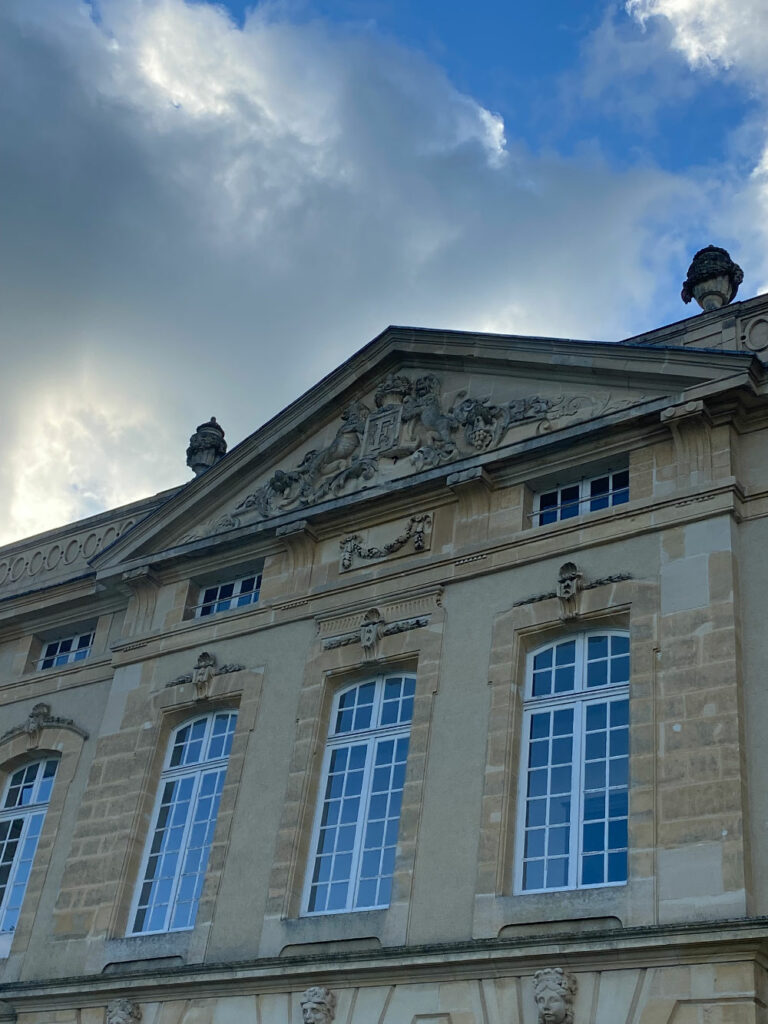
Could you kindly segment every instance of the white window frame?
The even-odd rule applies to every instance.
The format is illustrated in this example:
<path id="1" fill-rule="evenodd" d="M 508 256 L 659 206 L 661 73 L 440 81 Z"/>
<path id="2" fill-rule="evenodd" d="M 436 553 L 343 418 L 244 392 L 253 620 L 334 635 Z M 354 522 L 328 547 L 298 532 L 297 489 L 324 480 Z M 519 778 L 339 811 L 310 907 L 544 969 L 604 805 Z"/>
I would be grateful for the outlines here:
<path id="1" fill-rule="evenodd" d="M 6 885 L 0 901 L 0 957 L 8 957 L 16 926 L 23 904 L 38 845 L 57 772 L 59 757 L 48 757 L 25 763 L 11 772 L 4 788 L 0 805 L 0 822 L 22 820 L 22 827 L 17 842 Z M 33 781 L 29 801 L 12 807 L 5 806 L 15 779 L 34 766 L 39 766 Z M 14 908 L 9 908 L 9 901 L 19 883 L 23 888 L 18 903 Z M 16 910 L 16 916 L 11 927 L 7 927 L 7 915 L 11 909 Z M 20 884 L 18 878 L 23 863 L 26 867 L 27 875 Z M 49 763 L 54 765 L 52 773 L 45 777 L 46 767 Z M 40 791 L 47 782 L 45 797 L 40 800 Z M 34 824 L 37 829 L 36 834 L 30 837 L 30 831 Z M 4 840 L 0 849 L 5 847 Z"/>
<path id="2" fill-rule="evenodd" d="M 242 577 L 206 585 L 200 587 L 199 600 L 195 608 L 195 618 L 207 618 L 213 615 L 258 603 L 262 582 L 262 570 L 260 569 Z M 220 592 L 222 588 L 230 585 L 234 587 L 231 596 L 223 598 L 217 596 L 205 601 L 205 594 L 213 590 Z M 252 589 L 243 591 L 243 584 L 254 580 Z M 227 604 L 226 608 L 217 606 Z M 206 612 L 206 606 L 212 610 Z"/>
<path id="3" fill-rule="evenodd" d="M 220 757 L 177 766 L 170 766 L 177 736 L 181 730 L 203 720 L 207 721 L 202 741 L 202 750 L 208 750 L 211 741 L 214 723 L 217 717 L 223 715 L 235 715 L 235 729 L 237 722 L 237 709 L 226 708 L 204 715 L 198 715 L 181 722 L 173 731 L 168 742 L 151 819 L 151 826 L 146 840 L 129 915 L 127 936 L 146 935 L 193 930 L 203 885 L 195 901 L 195 912 L 191 923 L 182 927 L 170 927 L 175 912 L 187 855 L 190 847 L 190 838 L 200 797 L 202 777 L 223 770 L 225 779 L 229 758 L 229 749 Z M 189 802 L 190 808 L 185 823 L 172 883 L 170 896 L 162 928 L 136 928 L 135 924 L 140 905 L 143 885 L 157 881 L 157 876 L 151 879 L 147 878 L 147 870 L 155 837 L 157 833 L 164 793 L 167 783 L 185 778 L 193 778 L 193 787 Z M 214 831 L 201 863 L 200 868 L 204 884 Z M 217 824 L 219 802 L 217 798 L 216 814 L 213 820 L 213 831 Z M 154 904 L 148 904 L 147 918 L 151 915 Z"/>
<path id="4" fill-rule="evenodd" d="M 537 490 L 534 497 L 534 511 L 530 514 L 534 526 L 553 526 L 558 523 L 584 515 L 606 510 L 626 503 L 630 498 L 630 483 L 628 466 L 623 466 L 610 469 L 574 480 L 566 481 L 547 488 Z M 597 495 L 591 495 L 591 484 L 607 476 L 610 482 L 608 491 Z M 562 493 L 565 489 L 579 488 L 579 495 L 576 502 L 562 502 Z M 542 498 L 553 493 L 557 492 L 558 504 L 541 509 Z M 627 486 L 615 487 L 614 478 L 620 473 L 627 473 Z M 609 498 L 605 509 L 591 509 L 590 503 L 605 497 Z M 561 517 L 562 508 L 571 508 L 575 503 L 577 511 L 574 516 Z M 550 513 L 557 513 L 553 522 L 542 522 L 543 518 Z M 614 496 L 626 492 L 626 501 L 614 502 Z"/>
<path id="5" fill-rule="evenodd" d="M 584 786 L 584 720 L 586 707 L 618 700 L 629 700 L 629 683 L 599 686 L 586 689 L 587 642 L 590 637 L 607 636 L 620 636 L 629 640 L 629 630 L 607 628 L 593 630 L 571 635 L 561 635 L 531 650 L 526 657 L 524 700 L 515 840 L 516 848 L 514 879 L 514 893 L 520 895 L 531 895 L 554 892 L 625 886 L 628 880 L 581 883 L 579 877 L 582 861 L 582 831 L 585 819 L 583 806 Z M 523 888 L 526 834 L 527 796 L 529 771 L 530 723 L 532 715 L 539 711 L 574 708 L 574 717 L 570 804 L 571 810 L 568 858 L 568 883 L 558 887 Z M 547 649 L 570 640 L 576 640 L 576 687 L 564 693 L 533 697 L 533 665 L 535 657 Z M 629 799 L 629 779 L 625 790 Z M 631 709 L 627 728 L 631 726 Z M 631 677 L 631 651 L 629 671 Z"/>
<path id="6" fill-rule="evenodd" d="M 342 696 L 368 683 L 376 684 L 371 721 L 380 723 L 386 680 L 399 679 L 412 681 L 415 691 L 416 677 L 412 673 L 392 671 L 361 680 L 340 690 L 334 697 L 320 775 L 302 902 L 302 916 L 324 916 L 386 909 L 390 903 L 361 907 L 355 906 L 359 890 L 365 831 L 369 821 L 375 751 L 381 738 L 397 740 L 403 737 L 410 739 L 412 717 L 405 723 L 373 726 L 355 731 L 335 732 L 335 725 Z M 366 756 L 360 800 L 360 811 L 355 826 L 356 830 L 346 905 L 342 908 L 313 910 L 309 909 L 315 867 L 319 854 L 318 848 L 331 758 L 337 748 L 363 742 L 367 744 Z M 398 817 L 398 843 L 400 819 L 402 807 Z"/>
<path id="7" fill-rule="evenodd" d="M 91 629 L 80 633 L 59 637 L 53 640 L 44 641 L 43 653 L 38 662 L 38 670 L 43 671 L 85 660 L 91 655 L 96 630 Z M 67 642 L 71 641 L 69 650 L 60 653 L 60 645 Z M 54 644 L 57 648 L 56 654 L 49 653 Z M 52 665 L 44 665 L 49 658 L 53 658 Z M 84 646 L 78 646 L 82 641 L 87 641 Z"/>

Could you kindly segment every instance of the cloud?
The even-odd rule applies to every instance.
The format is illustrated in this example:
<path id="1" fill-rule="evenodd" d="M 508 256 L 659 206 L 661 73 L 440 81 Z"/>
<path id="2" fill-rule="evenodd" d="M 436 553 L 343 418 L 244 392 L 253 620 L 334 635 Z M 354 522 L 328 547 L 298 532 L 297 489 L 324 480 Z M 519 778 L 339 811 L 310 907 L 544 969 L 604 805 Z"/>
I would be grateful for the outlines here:
<path id="1" fill-rule="evenodd" d="M 180 0 L 104 0 L 94 9 L 76 0 L 5 0 L 0 11 L 0 336 L 4 352 L 4 459 L 0 489 L 8 497 L 1 539 L 8 540 L 183 481 L 186 440 L 196 425 L 214 413 L 237 442 L 390 323 L 606 338 L 620 337 L 678 316 L 678 278 L 689 254 L 688 233 L 708 215 L 708 184 L 693 195 L 688 180 L 646 166 L 619 172 L 593 151 L 570 159 L 531 151 L 509 135 L 500 117 L 454 87 L 441 69 L 422 56 L 367 32 L 316 22 L 293 23 L 277 6 L 260 7 L 239 29 L 219 7 Z"/>
<path id="2" fill-rule="evenodd" d="M 768 290 L 768 83 L 765 73 L 765 55 L 768 50 L 768 7 L 763 0 L 626 0 L 626 9 L 644 29 L 663 24 L 670 33 L 669 46 L 684 58 L 691 69 L 706 72 L 714 79 L 740 83 L 749 90 L 755 102 L 755 109 L 732 133 L 730 159 L 720 168 L 720 189 L 709 183 L 713 201 L 710 222 L 714 231 L 738 237 L 753 280 L 758 282 L 757 293 Z"/>
<path id="3" fill-rule="evenodd" d="M 684 56 L 691 66 L 715 70 L 733 69 L 736 73 L 750 78 L 762 91 L 765 87 L 765 56 L 768 43 L 768 8 L 762 0 L 666 0 L 627 0 L 626 9 L 644 26 L 653 18 L 664 18 L 673 30 L 673 46 Z"/>

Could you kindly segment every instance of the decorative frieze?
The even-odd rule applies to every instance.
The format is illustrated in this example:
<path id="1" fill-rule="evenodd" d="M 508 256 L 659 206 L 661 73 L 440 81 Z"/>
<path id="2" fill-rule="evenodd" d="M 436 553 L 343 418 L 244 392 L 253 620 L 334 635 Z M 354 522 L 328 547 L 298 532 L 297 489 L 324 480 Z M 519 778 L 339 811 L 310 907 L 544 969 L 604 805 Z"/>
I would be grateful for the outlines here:
<path id="1" fill-rule="evenodd" d="M 0 742 L 10 739 L 18 735 L 26 735 L 28 749 L 32 750 L 38 748 L 43 728 L 64 728 L 77 734 L 84 739 L 88 738 L 87 732 L 76 725 L 73 719 L 54 716 L 51 712 L 51 706 L 43 701 L 33 706 L 25 722 L 5 732 L 0 738 Z"/>
<path id="2" fill-rule="evenodd" d="M 43 544 L 39 542 L 21 550 L 17 547 L 0 555 L 0 590 L 24 590 L 38 583 L 45 584 L 52 580 L 81 573 L 87 569 L 89 560 L 112 544 L 124 533 L 134 525 L 135 517 L 131 516 L 125 519 L 69 534 L 58 533 L 55 539 Z M 142 510 L 141 516 L 146 515 L 152 508 Z"/>
<path id="3" fill-rule="evenodd" d="M 384 599 L 377 602 L 376 608 L 384 622 L 390 625 L 403 621 L 427 616 L 442 607 L 443 587 L 433 586 L 399 597 Z M 318 639 L 324 644 L 326 639 L 337 639 L 347 636 L 359 636 L 359 631 L 366 617 L 371 615 L 371 605 L 357 605 L 319 616 L 316 621 Z M 349 639 L 348 643 L 359 642 L 355 639 Z"/>
<path id="4" fill-rule="evenodd" d="M 204 650 L 199 656 L 191 672 L 185 673 L 166 683 L 166 688 L 172 687 L 189 683 L 193 683 L 195 688 L 195 696 L 197 700 L 206 699 L 209 695 L 212 681 L 215 676 L 241 671 L 246 667 L 242 665 L 234 663 L 217 667 L 215 656 Z"/>

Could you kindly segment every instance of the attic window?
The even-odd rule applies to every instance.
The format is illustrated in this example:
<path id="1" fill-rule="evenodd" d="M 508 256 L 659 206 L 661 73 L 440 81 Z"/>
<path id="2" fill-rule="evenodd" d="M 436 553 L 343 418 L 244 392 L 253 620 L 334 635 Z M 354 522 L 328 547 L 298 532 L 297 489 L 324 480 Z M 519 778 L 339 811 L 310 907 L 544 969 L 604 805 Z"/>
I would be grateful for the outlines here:
<path id="1" fill-rule="evenodd" d="M 42 670 L 84 660 L 90 655 L 93 643 L 94 635 L 93 630 L 57 639 L 46 643 L 38 667 Z"/>
<path id="2" fill-rule="evenodd" d="M 586 476 L 578 480 L 540 489 L 535 493 L 534 510 L 531 517 L 533 525 L 541 526 L 576 517 L 584 514 L 609 508 L 629 501 L 629 468 L 622 468 L 602 472 L 593 476 Z"/>
<path id="3" fill-rule="evenodd" d="M 206 587 L 201 590 L 200 600 L 195 611 L 195 617 L 204 617 L 224 611 L 252 604 L 258 602 L 262 578 L 261 572 L 232 581 L 229 581 Z"/>

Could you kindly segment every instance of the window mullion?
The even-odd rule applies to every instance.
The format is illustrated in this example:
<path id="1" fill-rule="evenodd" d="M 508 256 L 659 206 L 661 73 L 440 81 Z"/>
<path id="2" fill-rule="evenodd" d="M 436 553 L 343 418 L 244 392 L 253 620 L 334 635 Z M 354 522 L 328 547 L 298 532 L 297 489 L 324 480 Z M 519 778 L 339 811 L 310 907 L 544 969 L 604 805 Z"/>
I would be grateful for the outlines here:
<path id="1" fill-rule="evenodd" d="M 352 854 L 350 884 L 346 910 L 355 910 L 360 881 L 360 867 L 364 844 L 365 831 L 368 825 L 368 821 L 375 754 L 379 737 L 375 735 L 368 738 L 366 745 L 366 759 L 361 790 L 360 807 Z"/>
<path id="2" fill-rule="evenodd" d="M 574 706 L 574 757 L 572 775 L 571 816 L 571 840 L 569 846 L 569 888 L 577 888 L 579 883 L 579 870 L 581 859 L 583 813 L 584 759 L 583 733 L 584 727 L 584 701 L 578 701 Z"/>

